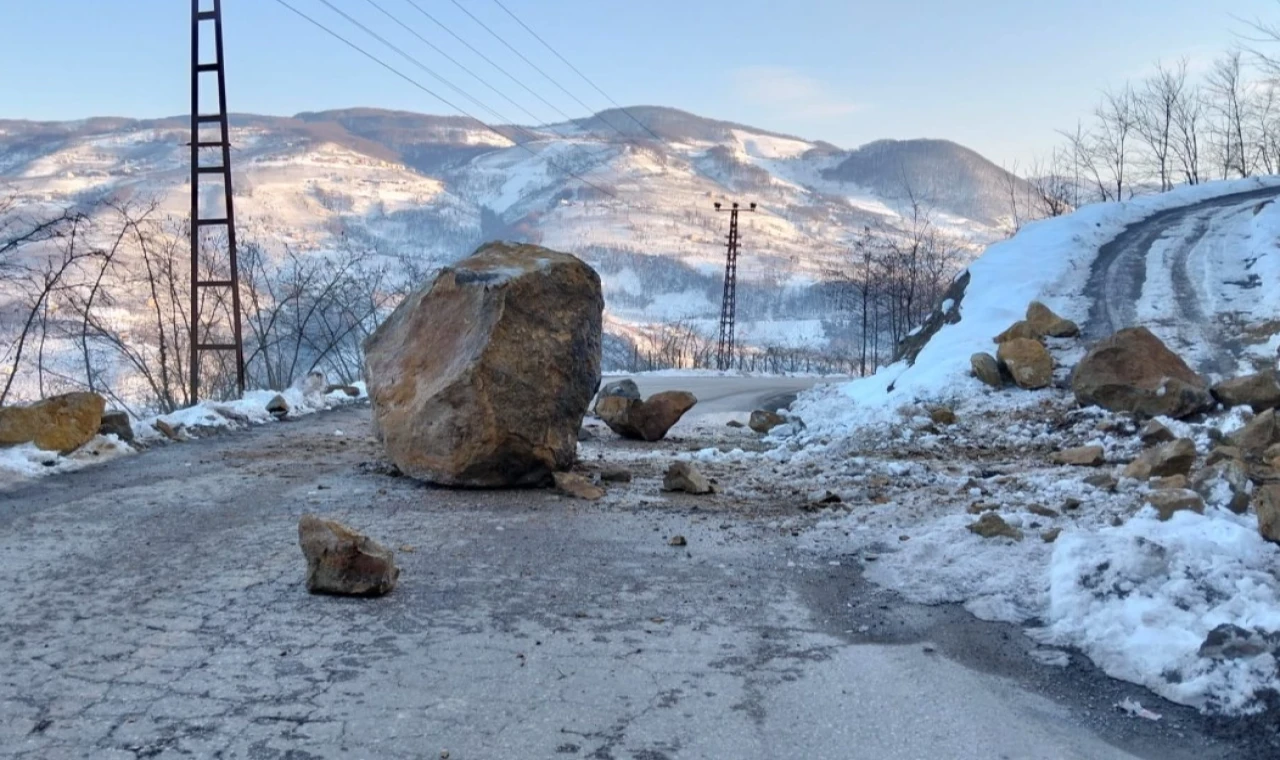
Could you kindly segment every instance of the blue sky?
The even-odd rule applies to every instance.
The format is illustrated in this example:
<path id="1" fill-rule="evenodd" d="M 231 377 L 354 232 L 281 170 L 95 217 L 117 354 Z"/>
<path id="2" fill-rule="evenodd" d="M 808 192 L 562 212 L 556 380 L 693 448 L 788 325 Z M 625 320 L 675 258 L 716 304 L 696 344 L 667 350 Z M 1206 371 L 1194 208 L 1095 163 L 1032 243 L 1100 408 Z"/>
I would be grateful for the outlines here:
<path id="1" fill-rule="evenodd" d="M 665 105 L 851 147 L 879 138 L 940 137 L 959 141 L 1001 162 L 1023 161 L 1054 142 L 1054 129 L 1068 127 L 1090 109 L 1100 90 L 1143 75 L 1158 60 L 1189 56 L 1194 67 L 1202 67 L 1247 29 L 1236 17 L 1280 20 L 1280 4 L 1272 0 L 763 0 L 503 0 L 509 7 L 620 103 Z M 190 4 L 182 0 L 4 0 L 0 17 L 7 44 L 0 46 L 0 118 L 69 119 L 98 115 L 161 116 L 187 112 Z M 233 111 L 278 114 L 361 105 L 447 114 L 448 108 L 312 27 L 273 0 L 224 0 L 230 106 Z M 467 17 L 449 0 L 414 0 L 561 110 L 576 116 L 585 111 Z M 392 22 L 365 0 L 330 0 L 514 121 L 531 121 Z M 544 120 L 558 120 L 560 115 L 499 74 L 402 0 L 373 0 Z M 515 24 L 492 0 L 458 0 L 593 109 L 609 103 Z M 448 91 L 316 0 L 287 0 L 429 86 Z"/>

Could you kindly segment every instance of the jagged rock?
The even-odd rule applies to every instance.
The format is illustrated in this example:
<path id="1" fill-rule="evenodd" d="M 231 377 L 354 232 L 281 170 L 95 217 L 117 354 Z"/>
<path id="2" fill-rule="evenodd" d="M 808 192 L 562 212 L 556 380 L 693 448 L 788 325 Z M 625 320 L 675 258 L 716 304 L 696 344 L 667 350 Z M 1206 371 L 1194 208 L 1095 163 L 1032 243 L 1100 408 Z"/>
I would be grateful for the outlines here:
<path id="1" fill-rule="evenodd" d="M 603 466 L 599 472 L 601 482 L 626 483 L 632 482 L 633 477 L 632 472 L 625 468 L 617 466 Z"/>
<path id="2" fill-rule="evenodd" d="M 1251 484 L 1244 462 L 1237 459 L 1224 459 L 1207 465 L 1196 473 L 1191 482 L 1191 487 L 1199 493 L 1207 504 L 1228 509 L 1238 514 L 1245 513 L 1250 502 Z"/>
<path id="3" fill-rule="evenodd" d="M 105 412 L 102 416 L 98 432 L 102 435 L 115 435 L 123 442 L 132 442 L 134 438 L 134 433 L 132 429 L 131 420 L 127 412 L 115 410 Z"/>
<path id="4" fill-rule="evenodd" d="M 766 434 L 774 428 L 785 423 L 785 418 L 775 412 L 766 410 L 756 410 L 751 413 L 748 424 L 751 429 L 757 433 Z"/>
<path id="5" fill-rule="evenodd" d="M 70 453 L 92 439 L 99 432 L 106 401 L 96 393 L 76 392 L 48 398 L 26 406 L 0 407 L 0 446 L 6 446 L 30 443 L 43 450 Z"/>
<path id="6" fill-rule="evenodd" d="M 1026 314 L 1026 321 L 1034 331 L 1044 336 L 1060 338 L 1067 338 L 1076 337 L 1079 333 L 1079 327 L 1075 322 L 1061 317 L 1055 313 L 1041 302 L 1033 301 L 1028 306 Z"/>
<path id="7" fill-rule="evenodd" d="M 1227 440 L 1233 446 L 1240 450 L 1244 456 L 1254 459 L 1260 458 L 1267 448 L 1280 441 L 1280 428 L 1277 424 L 1275 410 L 1269 409 L 1254 416 L 1246 425 L 1229 435 Z"/>
<path id="8" fill-rule="evenodd" d="M 162 419 L 156 419 L 152 424 L 153 427 L 168 439 L 175 442 L 183 440 L 178 431 L 181 425 L 176 427 Z"/>
<path id="9" fill-rule="evenodd" d="M 1189 481 L 1186 475 L 1179 474 L 1171 476 L 1155 477 L 1149 481 L 1149 486 L 1154 490 L 1185 489 L 1189 487 Z"/>
<path id="10" fill-rule="evenodd" d="M 989 386 L 998 389 L 1004 387 L 1004 378 L 1000 370 L 999 364 L 996 358 L 987 353 L 976 353 L 971 356 L 971 364 L 972 372 L 980 381 Z"/>
<path id="11" fill-rule="evenodd" d="M 679 461 L 671 464 L 664 476 L 662 490 L 667 491 L 680 491 L 697 495 L 712 493 L 713 489 L 706 477 L 690 462 Z"/>
<path id="12" fill-rule="evenodd" d="M 1077 400 L 1081 405 L 1096 405 L 1112 411 L 1130 413 L 1144 417 L 1167 416 L 1177 419 L 1212 409 L 1215 403 L 1204 380 L 1145 327 L 1125 328 L 1094 345 L 1076 367 L 1072 381 L 1072 387 Z"/>
<path id="13" fill-rule="evenodd" d="M 683 415 L 698 402 L 692 393 L 684 391 L 666 391 L 654 395 L 643 401 L 633 398 L 614 395 L 602 396 L 597 402 L 594 413 L 613 431 L 623 437 L 651 442 L 661 440 Z"/>
<path id="14" fill-rule="evenodd" d="M 631 378 L 625 378 L 624 379 L 613 381 L 604 385 L 599 393 L 599 397 L 613 396 L 630 399 L 641 400 L 641 395 L 638 386 Z"/>
<path id="15" fill-rule="evenodd" d="M 277 419 L 283 419 L 290 413 L 290 407 L 283 395 L 277 394 L 268 403 L 265 408 L 267 412 Z"/>
<path id="16" fill-rule="evenodd" d="M 378 596 L 388 593 L 395 587 L 399 573 L 392 552 L 366 536 L 338 522 L 308 514 L 302 516 L 298 525 L 299 543 L 307 563 L 307 588 L 311 593 L 359 596 Z"/>
<path id="17" fill-rule="evenodd" d="M 1269 636 L 1259 630 L 1251 631 L 1232 624 L 1220 624 L 1209 632 L 1198 651 L 1200 657 L 1218 660 L 1233 660 L 1256 656 L 1277 650 L 1280 638 L 1273 634 Z"/>
<path id="18" fill-rule="evenodd" d="M 671 537 L 668 541 L 668 545 L 674 547 L 683 547 L 687 545 L 687 539 L 682 535 L 677 534 Z"/>
<path id="19" fill-rule="evenodd" d="M 1176 439 L 1176 435 L 1165 425 L 1158 420 L 1152 419 L 1145 424 L 1139 433 L 1140 440 L 1144 446 L 1149 447 L 1159 444 L 1171 442 Z"/>
<path id="20" fill-rule="evenodd" d="M 937 425 L 949 426 L 955 424 L 957 420 L 955 413 L 951 408 L 943 406 L 937 406 L 929 409 L 929 415 L 932 422 Z"/>
<path id="21" fill-rule="evenodd" d="M 564 472 L 554 472 L 553 477 L 555 489 L 562 494 L 575 498 L 593 501 L 601 498 L 606 494 L 603 489 L 593 484 L 583 476 L 574 473 Z"/>
<path id="22" fill-rule="evenodd" d="M 1226 460 L 1244 460 L 1243 452 L 1237 447 L 1226 445 L 1217 445 L 1209 454 L 1206 459 L 1206 465 L 1213 465 Z"/>
<path id="23" fill-rule="evenodd" d="M 1053 360 L 1046 348 L 1039 341 L 1026 338 L 1015 338 L 1000 344 L 997 354 L 998 362 L 1005 367 L 1014 381 L 1019 387 L 1030 390 L 1047 387 L 1052 381 L 1053 367 Z"/>
<path id="24" fill-rule="evenodd" d="M 1023 536 L 1022 532 L 1010 525 L 994 511 L 984 512 L 977 521 L 967 526 L 968 530 L 984 538 L 1008 537 L 1018 541 L 1022 540 Z"/>
<path id="25" fill-rule="evenodd" d="M 326 385 L 324 392 L 326 396 L 335 392 L 341 392 L 346 396 L 354 398 L 360 396 L 360 389 L 354 386 L 335 384 Z"/>
<path id="26" fill-rule="evenodd" d="M 1260 534 L 1267 540 L 1274 543 L 1280 544 L 1280 484 L 1268 484 L 1260 487 L 1255 490 L 1252 501 L 1258 520 Z"/>
<path id="27" fill-rule="evenodd" d="M 1016 322 L 1004 331 L 997 335 L 993 340 L 996 344 L 1002 344 L 1014 340 L 1023 339 L 1034 340 L 1039 342 L 1043 335 L 1024 319 Z"/>
<path id="28" fill-rule="evenodd" d="M 1164 477 L 1176 475 L 1188 475 L 1195 461 L 1196 453 L 1194 441 L 1183 438 L 1145 450 L 1124 469 L 1124 476 L 1141 480 L 1145 480 L 1154 477 Z"/>
<path id="29" fill-rule="evenodd" d="M 1051 456 L 1051 460 L 1054 464 L 1074 466 L 1099 467 L 1105 463 L 1105 452 L 1102 446 L 1093 445 L 1066 449 L 1055 453 Z"/>
<path id="30" fill-rule="evenodd" d="M 1280 379 L 1274 369 L 1221 381 L 1213 386 L 1211 390 L 1214 397 L 1227 408 L 1248 405 L 1257 413 L 1280 406 Z"/>
<path id="31" fill-rule="evenodd" d="M 410 294 L 365 343 L 366 374 L 375 427 L 390 457 L 406 475 L 450 486 L 495 487 L 544 484 L 554 471 L 566 471 L 576 460 L 577 436 L 584 415 L 600 383 L 601 335 L 603 302 L 599 275 L 574 256 L 531 245 L 489 242 L 468 258 L 443 269 L 433 283 Z"/>
<path id="32" fill-rule="evenodd" d="M 1160 520 L 1165 521 L 1169 520 L 1176 511 L 1191 511 L 1202 514 L 1204 510 L 1204 502 L 1198 493 L 1187 489 L 1156 490 L 1146 495 L 1146 501 L 1157 510 Z"/>
<path id="33" fill-rule="evenodd" d="M 1115 475 L 1110 472 L 1101 472 L 1086 477 L 1083 482 L 1089 485 L 1103 490 L 1112 491 L 1117 487 L 1118 481 Z"/>

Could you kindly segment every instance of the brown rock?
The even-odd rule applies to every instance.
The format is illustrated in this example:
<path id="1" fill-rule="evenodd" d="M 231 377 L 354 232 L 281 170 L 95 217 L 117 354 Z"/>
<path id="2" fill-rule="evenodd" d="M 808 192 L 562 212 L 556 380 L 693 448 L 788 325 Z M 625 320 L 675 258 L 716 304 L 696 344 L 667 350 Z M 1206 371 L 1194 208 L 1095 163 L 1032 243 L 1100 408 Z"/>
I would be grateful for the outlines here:
<path id="1" fill-rule="evenodd" d="M 1072 387 L 1078 402 L 1084 405 L 1095 405 L 1114 411 L 1132 413 L 1144 417 L 1165 416 L 1180 418 L 1213 408 L 1215 403 L 1204 380 L 1145 327 L 1125 328 L 1096 344 L 1077 365 L 1072 382 Z"/>
<path id="2" fill-rule="evenodd" d="M 1155 490 L 1187 489 L 1189 485 L 1189 481 L 1187 475 L 1178 474 L 1170 476 L 1152 478 L 1149 482 L 1149 486 Z"/>
<path id="3" fill-rule="evenodd" d="M 1243 452 L 1237 447 L 1226 445 L 1220 445 L 1215 447 L 1209 454 L 1206 459 L 1206 465 L 1213 465 L 1226 460 L 1243 460 Z"/>
<path id="4" fill-rule="evenodd" d="M 1225 380 L 1214 385 L 1211 390 L 1214 397 L 1227 408 L 1248 405 L 1257 413 L 1280 406 L 1280 380 L 1273 369 L 1262 372 Z"/>
<path id="5" fill-rule="evenodd" d="M 1019 541 L 1023 538 L 1022 532 L 1010 525 L 995 512 L 985 512 L 977 521 L 967 526 L 968 530 L 984 538 L 1007 537 Z"/>
<path id="6" fill-rule="evenodd" d="M 704 475 L 690 462 L 679 461 L 671 464 L 664 476 L 662 490 L 667 491 L 680 491 L 697 495 L 713 493 L 712 487 Z"/>
<path id="7" fill-rule="evenodd" d="M 943 406 L 939 406 L 929 409 L 929 415 L 931 420 L 934 424 L 947 426 L 955 424 L 957 420 L 955 413 L 951 408 Z"/>
<path id="8" fill-rule="evenodd" d="M 756 410 L 751 413 L 748 424 L 751 429 L 757 433 L 766 434 L 774 428 L 785 423 L 786 420 L 780 415 L 772 411 L 764 410 Z"/>
<path id="9" fill-rule="evenodd" d="M 152 424 L 154 428 L 168 439 L 174 441 L 181 441 L 182 439 L 177 430 L 179 429 L 162 419 L 156 419 Z"/>
<path id="10" fill-rule="evenodd" d="M 1191 481 L 1191 487 L 1199 493 L 1207 504 L 1226 508 L 1241 515 L 1249 506 L 1251 485 L 1245 464 L 1239 459 L 1224 459 L 1208 465 L 1197 472 Z"/>
<path id="11" fill-rule="evenodd" d="M 1044 336 L 1063 338 L 1076 337 L 1079 333 L 1079 329 L 1076 323 L 1061 317 L 1039 301 L 1034 301 L 1029 304 L 1026 314 L 1026 321 L 1034 331 Z"/>
<path id="12" fill-rule="evenodd" d="M 1157 420 L 1152 419 L 1145 424 L 1139 433 L 1139 437 L 1143 445 L 1149 447 L 1159 444 L 1171 442 L 1176 439 L 1176 435 L 1165 425 Z"/>
<path id="13" fill-rule="evenodd" d="M 1062 528 L 1056 527 L 1040 533 L 1042 540 L 1046 543 L 1051 543 L 1055 542 L 1062 532 Z"/>
<path id="14" fill-rule="evenodd" d="M 583 476 L 574 473 L 564 472 L 555 472 L 553 475 L 554 487 L 560 493 L 575 498 L 593 501 L 601 498 L 606 494 L 603 489 L 593 484 Z"/>
<path id="15" fill-rule="evenodd" d="M 1277 424 L 1275 410 L 1269 409 L 1254 416 L 1246 425 L 1229 435 L 1227 440 L 1233 446 L 1239 449 L 1247 457 L 1256 459 L 1261 457 L 1268 447 L 1280 441 L 1280 428 Z"/>
<path id="16" fill-rule="evenodd" d="M 600 382 L 602 298 L 599 276 L 578 258 L 532 245 L 489 243 L 467 258 L 443 270 L 432 284 L 409 295 L 365 343 L 367 379 L 375 426 L 390 457 L 405 474 L 445 485 L 483 487 L 542 484 L 574 463 L 581 421 Z"/>
<path id="17" fill-rule="evenodd" d="M 1013 340 L 1024 339 L 1034 340 L 1038 342 L 1044 335 L 1037 330 L 1028 322 L 1024 320 L 1020 320 L 998 335 L 993 339 L 995 343 L 1002 344 Z"/>
<path id="18" fill-rule="evenodd" d="M 971 356 L 971 364 L 972 372 L 980 381 L 989 386 L 998 389 L 1003 387 L 1005 382 L 996 358 L 987 353 L 976 353 Z"/>
<path id="19" fill-rule="evenodd" d="M 677 534 L 671 537 L 668 541 L 668 545 L 675 547 L 682 547 L 687 546 L 687 539 L 682 535 Z"/>
<path id="20" fill-rule="evenodd" d="M 27 406 L 0 407 L 0 446 L 6 446 L 30 443 L 43 450 L 70 453 L 92 439 L 99 432 L 106 400 L 95 393 L 77 392 L 51 397 Z"/>
<path id="21" fill-rule="evenodd" d="M 307 514 L 300 519 L 298 527 L 299 543 L 307 562 L 307 589 L 314 594 L 329 594 L 359 596 L 380 596 L 389 592 L 395 587 L 399 573 L 392 552 L 366 536 L 340 523 Z"/>
<path id="22" fill-rule="evenodd" d="M 1149 493 L 1146 498 L 1147 502 L 1157 510 L 1160 520 L 1165 521 L 1169 520 L 1176 511 L 1191 511 L 1202 514 L 1204 510 L 1204 503 L 1199 494 L 1193 491 L 1185 489 L 1158 490 Z"/>
<path id="23" fill-rule="evenodd" d="M 623 396 L 602 396 L 597 402 L 594 413 L 614 432 L 626 438 L 651 442 L 661 440 L 673 425 L 698 401 L 692 393 L 681 391 L 666 391 L 654 395 L 643 401 Z"/>
<path id="24" fill-rule="evenodd" d="M 603 386 L 599 392 L 599 397 L 602 398 L 608 396 L 618 396 L 638 400 L 642 398 L 637 384 L 631 378 L 624 378 L 619 380 L 608 383 Z"/>
<path id="25" fill-rule="evenodd" d="M 132 442 L 135 438 L 128 412 L 113 410 L 103 413 L 98 433 L 102 435 L 115 435 L 123 442 Z"/>
<path id="26" fill-rule="evenodd" d="M 1124 476 L 1141 480 L 1145 480 L 1154 477 L 1164 477 L 1176 475 L 1188 475 L 1195 461 L 1196 453 L 1194 442 L 1189 439 L 1179 439 L 1146 450 L 1136 459 L 1128 465 L 1124 471 Z"/>
<path id="27" fill-rule="evenodd" d="M 283 395 L 277 394 L 268 402 L 265 408 L 267 412 L 277 419 L 282 419 L 288 416 L 290 411 L 290 407 Z"/>
<path id="28" fill-rule="evenodd" d="M 1280 484 L 1270 484 L 1258 488 L 1253 495 L 1253 505 L 1258 518 L 1259 531 L 1266 540 L 1280 545 Z"/>
<path id="29" fill-rule="evenodd" d="M 1085 477 L 1083 482 L 1089 485 L 1099 489 L 1111 491 L 1115 489 L 1118 483 L 1116 476 L 1110 472 L 1102 472 Z"/>
<path id="30" fill-rule="evenodd" d="M 1051 460 L 1054 464 L 1074 466 L 1099 467 L 1105 463 L 1105 453 L 1102 446 L 1085 446 L 1062 450 L 1051 455 Z"/>
<path id="31" fill-rule="evenodd" d="M 632 481 L 633 475 L 631 471 L 625 468 L 618 466 L 606 466 L 600 469 L 599 475 L 602 482 L 623 483 L 628 483 Z"/>
<path id="32" fill-rule="evenodd" d="M 1037 389 L 1046 387 L 1052 382 L 1053 364 L 1052 357 L 1042 344 L 1035 340 L 1024 338 L 1015 338 L 1001 344 L 997 353 L 998 361 L 1006 368 L 1016 384 L 1023 389 Z"/>
<path id="33" fill-rule="evenodd" d="M 1027 511 L 1040 517 L 1053 518 L 1057 518 L 1061 516 L 1057 511 L 1039 504 L 1031 504 L 1027 506 Z"/>

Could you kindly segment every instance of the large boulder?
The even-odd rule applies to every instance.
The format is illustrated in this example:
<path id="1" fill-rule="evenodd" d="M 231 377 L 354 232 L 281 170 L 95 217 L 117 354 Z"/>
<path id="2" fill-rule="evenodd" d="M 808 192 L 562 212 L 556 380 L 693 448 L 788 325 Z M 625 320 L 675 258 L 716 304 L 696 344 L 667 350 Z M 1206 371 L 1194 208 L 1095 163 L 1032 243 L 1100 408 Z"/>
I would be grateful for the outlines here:
<path id="1" fill-rule="evenodd" d="M 1227 408 L 1248 405 L 1257 413 L 1280 406 L 1280 379 L 1274 369 L 1225 380 L 1214 385 L 1211 390 L 1212 395 Z"/>
<path id="2" fill-rule="evenodd" d="M 308 514 L 302 516 L 298 524 L 299 543 L 307 563 L 307 588 L 311 593 L 359 596 L 378 596 L 388 593 L 395 587 L 399 573 L 392 552 L 366 536 L 338 522 Z"/>
<path id="3" fill-rule="evenodd" d="M 1035 327 L 1025 320 L 1021 320 L 1016 322 L 1004 331 L 993 338 L 993 341 L 998 344 L 1003 344 L 1010 341 L 1020 339 L 1040 340 L 1043 336 Z"/>
<path id="4" fill-rule="evenodd" d="M 1004 378 L 1001 373 L 998 361 L 988 353 L 981 352 L 971 355 L 971 367 L 973 375 L 986 385 L 998 389 L 1004 386 Z"/>
<path id="5" fill-rule="evenodd" d="M 998 361 L 1006 368 L 1016 384 L 1023 389 L 1037 389 L 1046 387 L 1052 382 L 1053 362 L 1051 355 L 1040 342 L 1027 338 L 1015 338 L 1000 344 L 997 354 Z"/>
<path id="6" fill-rule="evenodd" d="M 27 406 L 0 407 L 0 446 L 30 443 L 43 450 L 70 453 L 92 439 L 99 432 L 106 403 L 103 397 L 95 393 L 77 392 L 48 398 Z"/>
<path id="7" fill-rule="evenodd" d="M 682 416 L 697 403 L 697 397 L 687 391 L 665 391 L 651 396 L 646 400 L 615 395 L 601 396 L 594 409 L 596 415 L 614 432 L 626 438 L 651 442 L 661 440 Z"/>
<path id="8" fill-rule="evenodd" d="M 1027 309 L 1025 322 L 1036 332 L 1044 336 L 1060 338 L 1068 338 L 1078 336 L 1079 328 L 1075 322 L 1061 317 L 1039 301 L 1032 301 Z"/>
<path id="9" fill-rule="evenodd" d="M 1144 417 L 1164 416 L 1181 418 L 1213 408 L 1215 403 L 1204 380 L 1145 327 L 1122 329 L 1093 346 L 1075 369 L 1072 385 L 1077 401 L 1083 405 L 1096 405 L 1112 411 L 1132 413 Z"/>
<path id="10" fill-rule="evenodd" d="M 636 383 L 628 377 L 624 379 L 613 381 L 604 385 L 599 393 L 599 397 L 614 396 L 625 398 L 640 400 L 641 396 L 639 389 Z"/>
<path id="11" fill-rule="evenodd" d="M 491 243 L 454 265 L 444 269 L 432 284 L 409 295 L 365 343 L 367 391 L 372 403 L 375 430 L 398 469 L 411 476 L 449 486 L 494 487 L 543 484 L 575 463 L 578 429 L 600 382 L 603 298 L 598 274 L 576 257 L 531 245 Z"/>

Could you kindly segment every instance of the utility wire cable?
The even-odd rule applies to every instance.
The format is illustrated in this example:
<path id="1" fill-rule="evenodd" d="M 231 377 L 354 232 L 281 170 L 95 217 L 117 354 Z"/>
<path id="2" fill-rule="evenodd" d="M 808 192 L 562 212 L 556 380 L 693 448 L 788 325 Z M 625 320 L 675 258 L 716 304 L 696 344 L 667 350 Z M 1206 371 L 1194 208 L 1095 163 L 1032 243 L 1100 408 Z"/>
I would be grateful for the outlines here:
<path id="1" fill-rule="evenodd" d="M 532 36 L 555 55 L 562 62 L 607 100 L 648 133 L 656 140 L 662 141 L 661 137 L 610 96 L 584 73 L 568 60 L 527 24 L 517 16 L 500 0 L 493 0 L 497 5 Z"/>

